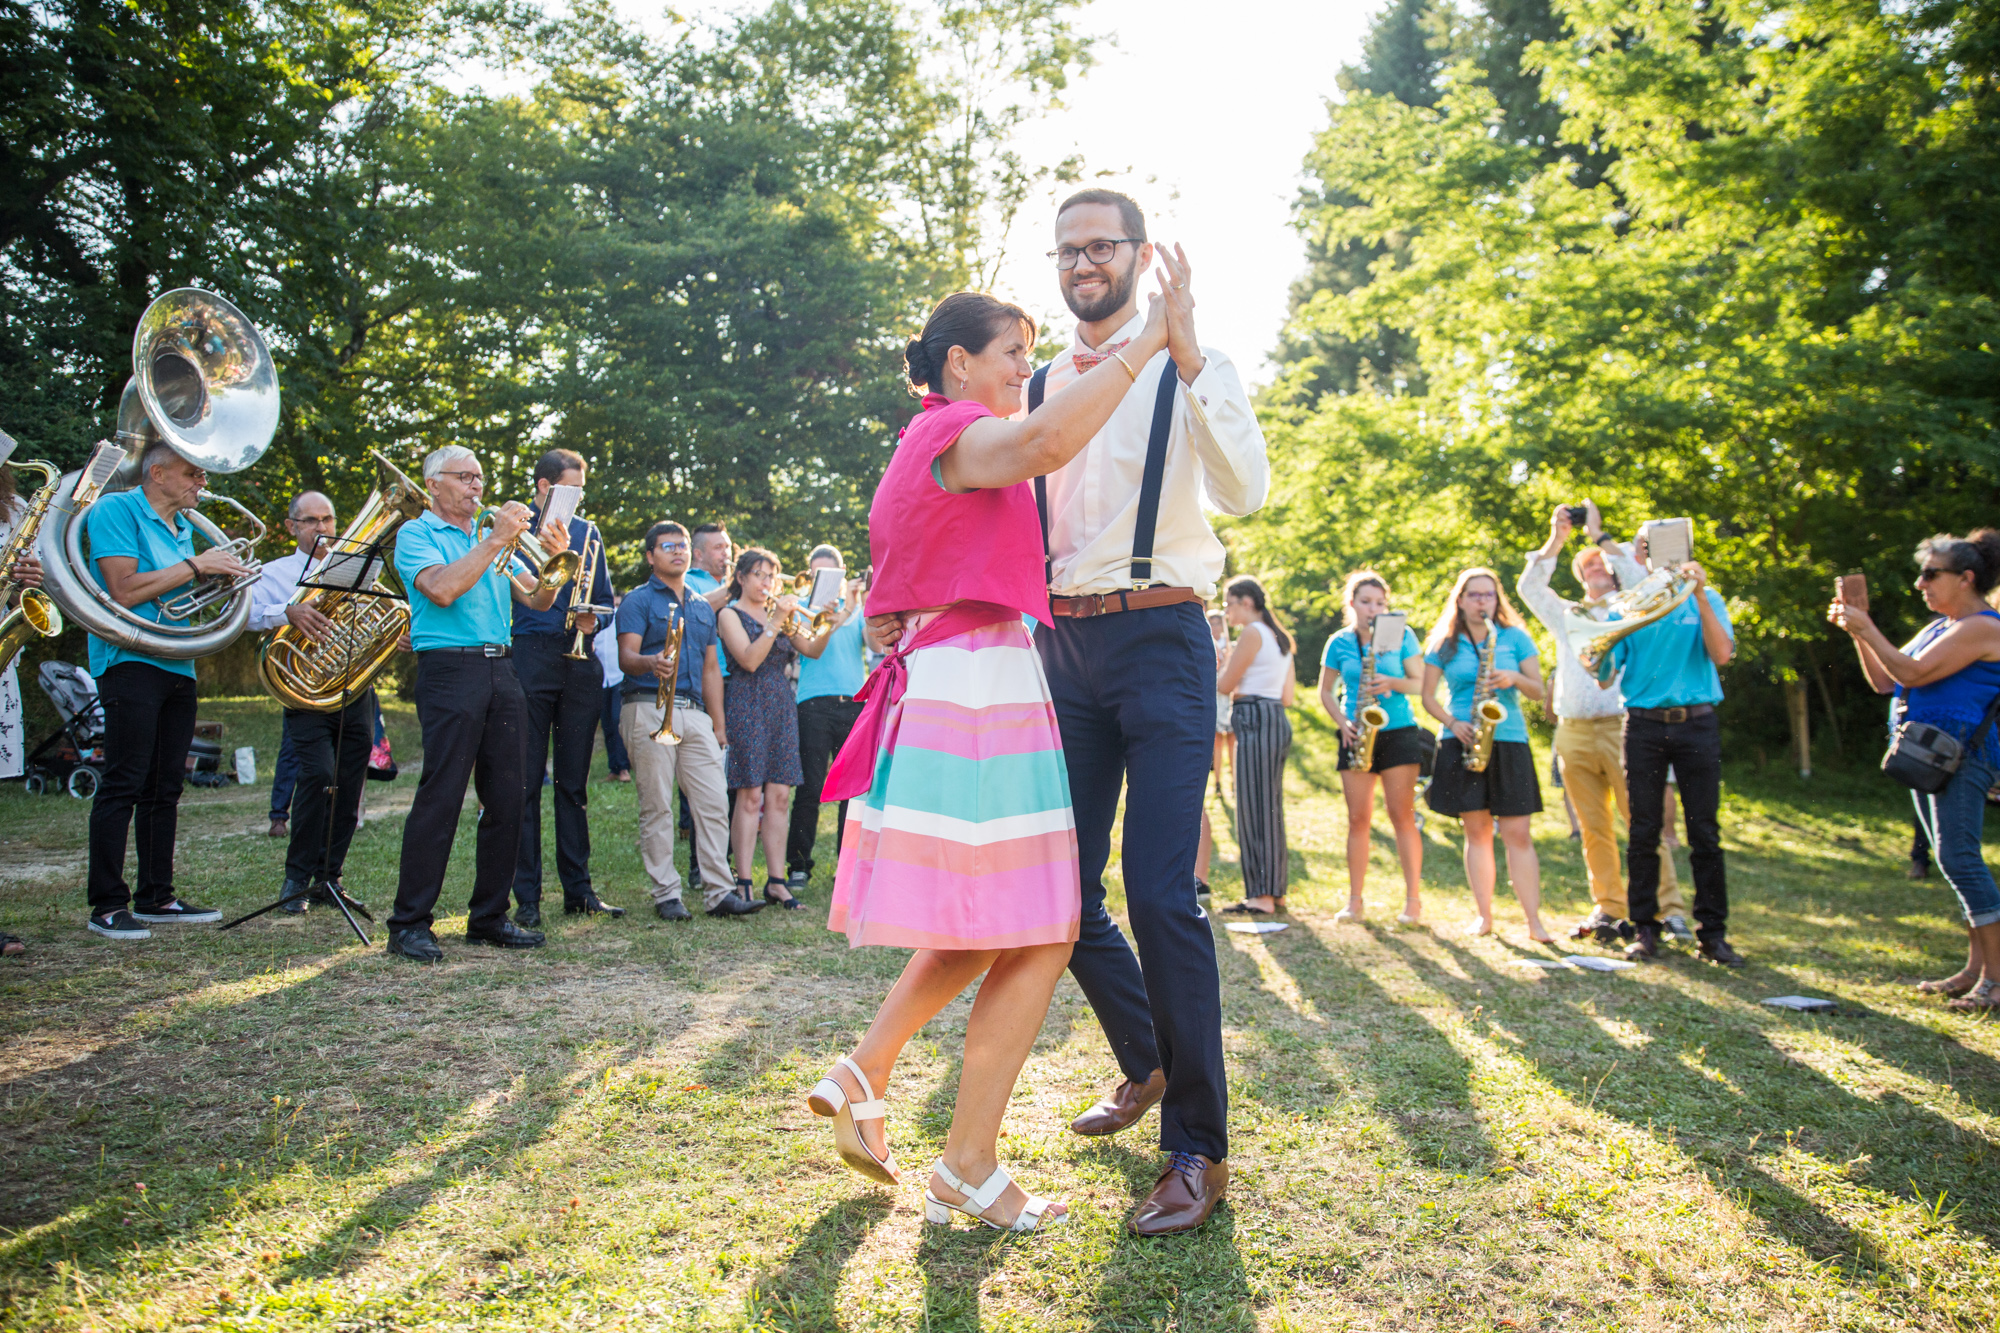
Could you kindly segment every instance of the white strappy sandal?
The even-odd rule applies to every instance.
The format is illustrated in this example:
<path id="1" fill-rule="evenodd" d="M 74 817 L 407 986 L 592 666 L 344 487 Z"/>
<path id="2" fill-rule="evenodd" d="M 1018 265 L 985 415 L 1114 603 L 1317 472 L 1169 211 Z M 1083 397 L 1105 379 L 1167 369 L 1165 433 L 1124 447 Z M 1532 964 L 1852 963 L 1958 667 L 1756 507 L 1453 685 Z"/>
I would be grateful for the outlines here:
<path id="1" fill-rule="evenodd" d="M 1359 923 L 1364 921 L 1364 913 L 1355 911 L 1346 907 L 1337 912 L 1334 919 L 1335 924 Z"/>
<path id="2" fill-rule="evenodd" d="M 960 1203 L 949 1203 L 939 1199 L 927 1187 L 924 1206 L 926 1223 L 949 1226 L 954 1212 L 961 1213 L 978 1221 L 989 1228 L 1016 1233 L 1032 1233 L 1061 1223 L 1068 1215 L 1067 1211 L 1050 1216 L 1045 1213 L 1053 1201 L 1030 1194 L 1011 1226 L 992 1221 L 984 1216 L 1013 1182 L 1004 1166 L 997 1166 L 987 1180 L 975 1188 L 968 1186 L 940 1157 L 932 1169 L 951 1189 L 966 1196 Z"/>
<path id="3" fill-rule="evenodd" d="M 850 1101 L 843 1087 L 831 1076 L 821 1079 L 809 1093 L 808 1106 L 815 1115 L 832 1119 L 836 1147 L 842 1159 L 859 1174 L 883 1184 L 894 1185 L 900 1183 L 900 1173 L 891 1150 L 886 1157 L 877 1158 L 859 1133 L 858 1122 L 885 1120 L 887 1100 L 877 1098 L 868 1078 L 852 1060 L 844 1056 L 837 1061 L 837 1067 L 846 1067 L 862 1091 L 863 1101 Z"/>

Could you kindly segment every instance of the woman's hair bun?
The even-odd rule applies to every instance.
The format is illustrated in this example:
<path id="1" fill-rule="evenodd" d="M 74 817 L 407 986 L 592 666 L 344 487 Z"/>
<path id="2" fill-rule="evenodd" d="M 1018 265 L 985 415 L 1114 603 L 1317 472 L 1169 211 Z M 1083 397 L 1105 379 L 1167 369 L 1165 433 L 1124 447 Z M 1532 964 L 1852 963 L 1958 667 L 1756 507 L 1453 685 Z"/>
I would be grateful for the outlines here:
<path id="1" fill-rule="evenodd" d="M 924 387 L 932 384 L 936 371 L 920 337 L 911 339 L 906 346 L 905 357 L 910 382 L 915 386 Z"/>

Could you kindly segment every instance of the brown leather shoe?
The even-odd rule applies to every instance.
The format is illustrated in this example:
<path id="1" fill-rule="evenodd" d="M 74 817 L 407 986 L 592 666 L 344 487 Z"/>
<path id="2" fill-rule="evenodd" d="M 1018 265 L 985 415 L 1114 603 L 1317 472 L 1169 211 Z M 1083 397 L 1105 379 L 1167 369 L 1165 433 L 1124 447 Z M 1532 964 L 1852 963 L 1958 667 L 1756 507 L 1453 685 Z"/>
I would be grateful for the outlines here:
<path id="1" fill-rule="evenodd" d="M 268 831 L 268 836 L 274 838 L 283 838 L 289 835 L 288 821 L 281 819 L 271 819 Z"/>
<path id="2" fill-rule="evenodd" d="M 1167 1087 L 1163 1070 L 1155 1069 L 1144 1084 L 1136 1084 L 1129 1080 L 1123 1080 L 1106 1096 L 1072 1122 L 1072 1132 L 1084 1136 L 1101 1136 L 1113 1134 L 1132 1125 L 1161 1100 Z"/>
<path id="3" fill-rule="evenodd" d="M 1137 1234 L 1147 1236 L 1171 1234 L 1191 1230 L 1205 1223 L 1225 1193 L 1229 1172 L 1226 1162 L 1213 1162 L 1199 1154 L 1175 1152 L 1151 1193 L 1130 1219 L 1130 1228 Z"/>

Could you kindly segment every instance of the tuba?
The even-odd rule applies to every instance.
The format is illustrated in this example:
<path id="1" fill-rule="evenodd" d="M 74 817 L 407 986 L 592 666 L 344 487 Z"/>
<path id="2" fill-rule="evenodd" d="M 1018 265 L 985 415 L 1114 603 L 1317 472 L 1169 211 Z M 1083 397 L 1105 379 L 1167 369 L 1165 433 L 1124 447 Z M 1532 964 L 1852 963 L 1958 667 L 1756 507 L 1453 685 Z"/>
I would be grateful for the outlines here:
<path id="1" fill-rule="evenodd" d="M 371 592 L 300 587 L 290 603 L 310 605 L 334 623 L 330 634 L 317 644 L 288 623 L 275 630 L 259 652 L 259 669 L 267 690 L 286 707 L 319 712 L 334 711 L 366 689 L 388 664 L 411 620 L 405 594 L 392 564 L 384 565 Z M 379 466 L 377 486 L 356 516 L 326 551 L 356 550 L 388 542 L 403 524 L 420 516 L 430 504 L 426 490 L 378 452 L 370 451 Z"/>
<path id="2" fill-rule="evenodd" d="M 45 520 L 60 477 L 54 465 L 44 460 L 25 460 L 14 465 L 16 469 L 41 472 L 45 482 L 36 491 L 23 518 L 4 547 L 0 547 L 0 671 L 4 671 L 31 636 L 54 637 L 62 633 L 65 623 L 55 603 L 39 589 L 24 587 L 13 578 L 14 563 L 34 547 L 37 532 Z M 11 438 L 0 432 L 0 463 L 4 463 L 15 445 Z M 21 603 L 11 611 L 4 610 L 18 589 Z"/>
<path id="3" fill-rule="evenodd" d="M 1631 589 L 1615 592 L 1594 605 L 1621 618 L 1601 621 L 1593 618 L 1588 607 L 1573 604 L 1565 607 L 1562 620 L 1562 634 L 1584 669 L 1602 682 L 1610 678 L 1610 652 L 1618 641 L 1676 611 L 1694 591 L 1694 581 L 1677 569 L 1660 567 Z"/>
<path id="4" fill-rule="evenodd" d="M 273 360 L 257 328 L 230 301 L 196 288 L 180 288 L 163 294 L 146 308 L 133 338 L 133 373 L 121 398 L 115 441 L 99 443 L 84 468 L 61 477 L 35 543 L 47 593 L 66 617 L 108 644 L 160 658 L 182 660 L 214 655 L 238 637 L 248 623 L 251 589 L 262 569 L 251 556 L 265 526 L 237 501 L 204 490 L 199 499 L 224 504 L 249 522 L 254 535 L 233 540 L 195 508 L 182 512 L 208 545 L 231 550 L 249 569 L 237 579 L 201 579 L 185 595 L 156 601 L 165 622 L 152 621 L 117 603 L 92 577 L 81 519 L 89 505 L 102 496 L 139 486 L 144 455 L 159 442 L 207 473 L 236 473 L 254 464 L 268 448 L 279 422 L 279 389 Z"/>

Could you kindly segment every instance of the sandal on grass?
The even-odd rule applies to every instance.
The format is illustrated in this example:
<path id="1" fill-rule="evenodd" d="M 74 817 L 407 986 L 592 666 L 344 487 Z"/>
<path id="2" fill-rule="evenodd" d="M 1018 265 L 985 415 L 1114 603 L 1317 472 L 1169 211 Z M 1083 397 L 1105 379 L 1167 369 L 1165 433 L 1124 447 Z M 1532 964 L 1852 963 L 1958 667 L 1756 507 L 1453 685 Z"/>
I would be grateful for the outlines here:
<path id="1" fill-rule="evenodd" d="M 1960 981 L 1958 976 L 1935 980 L 1928 980 L 1917 983 L 1914 988 L 1919 994 L 1936 994 L 1954 998 L 1964 995 L 1975 987 L 1976 981 Z"/>
<path id="2" fill-rule="evenodd" d="M 1960 1012 L 1976 1012 L 2000 1010 L 2000 985 L 1990 978 L 1984 978 L 1962 997 L 1952 1000 L 1947 1006 L 1949 1010 Z"/>

